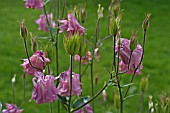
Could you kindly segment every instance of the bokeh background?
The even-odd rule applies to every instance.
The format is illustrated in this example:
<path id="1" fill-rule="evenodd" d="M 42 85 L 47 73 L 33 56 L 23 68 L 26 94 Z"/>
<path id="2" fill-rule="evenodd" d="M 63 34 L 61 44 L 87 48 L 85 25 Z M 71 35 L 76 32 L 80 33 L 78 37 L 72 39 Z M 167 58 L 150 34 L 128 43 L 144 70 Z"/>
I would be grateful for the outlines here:
<path id="1" fill-rule="evenodd" d="M 147 33 L 146 50 L 144 57 L 142 74 L 135 77 L 134 82 L 136 83 L 129 92 L 137 94 L 140 93 L 139 88 L 139 82 L 142 76 L 150 75 L 149 80 L 149 84 L 148 89 L 145 95 L 145 102 L 144 113 L 146 113 L 148 108 L 148 96 L 152 95 L 154 101 L 158 98 L 160 94 L 169 91 L 170 87 L 170 48 L 170 31 L 170 20 L 169 22 L 170 14 L 170 0 L 124 0 L 121 5 L 121 7 L 124 11 L 122 22 L 122 36 L 129 39 L 131 35 L 132 30 L 138 31 L 137 36 L 139 43 L 142 43 L 143 34 L 142 27 L 142 22 L 146 13 L 152 13 L 150 27 Z M 3 108 L 5 107 L 5 103 L 12 103 L 12 87 L 11 80 L 14 74 L 18 75 L 16 78 L 15 91 L 16 103 L 19 107 L 22 102 L 23 96 L 23 84 L 22 80 L 23 68 L 19 66 L 22 62 L 21 58 L 22 59 L 26 57 L 22 39 L 19 34 L 20 20 L 25 19 L 26 24 L 29 31 L 36 35 L 44 36 L 48 36 L 50 34 L 38 31 L 38 27 L 33 20 L 36 20 L 42 12 L 41 10 L 26 9 L 24 5 L 24 1 L 20 0 L 0 0 L 0 67 L 0 100 L 3 104 Z M 110 0 L 86 0 L 87 12 L 87 19 L 85 23 L 86 33 L 86 37 L 89 39 L 95 37 L 95 29 L 97 21 L 97 12 L 98 4 L 101 4 L 104 8 L 104 16 L 101 20 L 100 33 L 100 38 L 104 38 L 107 34 L 108 7 L 110 3 Z M 105 41 L 100 51 L 101 55 L 100 62 L 95 62 L 95 76 L 98 76 L 99 79 L 98 84 L 95 88 L 96 91 L 100 89 L 109 77 L 108 74 L 104 68 L 110 68 L 112 60 L 112 39 L 110 38 Z M 24 106 L 24 113 L 45 113 L 49 112 L 49 108 L 48 104 L 37 105 L 34 101 L 28 102 L 31 97 L 32 90 L 33 86 L 31 81 L 32 77 L 27 76 L 26 81 L 26 98 L 27 102 Z M 95 113 L 105 113 L 108 111 L 114 111 L 112 86 L 107 89 L 107 103 L 105 108 L 103 100 L 101 95 L 95 100 L 96 106 Z M 60 40 L 60 48 L 59 52 L 60 64 L 60 72 L 67 70 L 69 66 L 69 57 L 65 51 L 63 47 L 62 41 L 63 35 L 60 35 L 59 42 Z M 125 100 L 124 111 L 126 113 L 133 113 L 136 109 L 139 96 Z M 90 95 L 90 75 L 88 71 L 87 71 L 83 79 L 83 95 Z M 66 13 L 70 9 L 79 4 L 84 2 L 81 0 L 67 0 L 67 4 Z M 122 84 L 126 84 L 131 79 L 131 75 L 122 75 Z M 57 108 L 57 102 L 53 102 L 53 109 L 56 110 Z M 78 63 L 75 62 L 75 72 L 77 72 Z M 30 41 L 30 37 L 26 40 L 28 40 L 29 49 L 31 44 Z M 66 113 L 63 109 L 61 113 Z M 32 54 L 31 49 L 29 54 Z M 55 69 L 54 67 L 51 68 Z"/>

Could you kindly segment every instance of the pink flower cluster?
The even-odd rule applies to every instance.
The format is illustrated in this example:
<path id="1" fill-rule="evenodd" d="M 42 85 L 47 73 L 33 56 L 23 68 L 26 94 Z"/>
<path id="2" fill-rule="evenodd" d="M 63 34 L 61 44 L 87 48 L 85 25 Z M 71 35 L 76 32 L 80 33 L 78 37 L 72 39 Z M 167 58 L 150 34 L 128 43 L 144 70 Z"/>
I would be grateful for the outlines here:
<path id="1" fill-rule="evenodd" d="M 80 35 L 84 35 L 84 32 L 85 28 L 79 24 L 77 20 L 72 14 L 68 13 L 67 18 L 69 20 L 62 19 L 64 20 L 58 20 L 61 25 L 59 26 L 60 30 L 59 32 L 61 33 L 64 32 L 65 29 L 67 33 L 67 36 L 71 35 L 69 34 L 73 35 L 77 33 Z"/>
<path id="2" fill-rule="evenodd" d="M 7 102 L 6 107 L 6 109 L 2 110 L 2 113 L 20 113 L 24 110 L 21 109 L 18 109 L 16 105 L 14 104 L 8 104 Z"/>
<path id="3" fill-rule="evenodd" d="M 40 19 L 35 20 L 35 21 L 38 25 L 39 26 L 39 30 L 44 31 L 48 32 L 46 31 L 48 31 L 48 26 L 46 18 L 46 15 L 45 14 L 41 14 L 39 18 Z M 51 13 L 49 14 L 47 14 L 48 20 L 49 23 L 52 28 L 55 28 L 56 25 L 54 21 L 53 20 L 53 14 Z"/>
<path id="4" fill-rule="evenodd" d="M 52 74 L 44 76 L 44 74 L 39 72 L 38 75 L 39 73 L 39 77 L 37 78 L 35 77 L 32 79 L 34 87 L 32 94 L 32 96 L 31 100 L 36 100 L 34 101 L 38 104 L 45 103 L 50 103 L 54 101 L 58 98 L 57 93 L 58 95 L 58 90 L 55 86 L 54 81 L 55 80 L 57 79 L 53 77 L 55 76 L 50 75 Z"/>
<path id="5" fill-rule="evenodd" d="M 85 107 L 81 109 L 74 112 L 75 113 L 93 113 L 92 107 L 88 104 L 84 106 Z"/>
<path id="6" fill-rule="evenodd" d="M 43 7 L 44 3 L 42 0 L 26 0 L 25 7 L 27 8 L 40 9 Z"/>
<path id="7" fill-rule="evenodd" d="M 123 72 L 125 72 L 128 68 L 128 64 L 130 57 L 130 52 L 131 54 L 129 46 L 130 42 L 130 40 L 122 38 L 121 39 L 120 52 L 119 52 L 121 60 L 123 60 L 119 63 L 120 67 L 120 71 Z M 126 73 L 129 74 L 133 74 L 134 72 L 134 70 L 140 62 L 142 56 L 143 50 L 141 46 L 141 45 L 138 44 L 137 47 L 133 52 L 131 58 L 130 64 L 130 68 L 128 72 Z M 136 75 L 141 74 L 141 69 L 143 68 L 142 63 L 137 70 L 136 73 Z M 118 50 L 118 46 L 116 46 L 116 53 Z"/>
<path id="8" fill-rule="evenodd" d="M 46 53 L 41 51 L 36 51 L 30 58 L 31 63 L 33 66 L 42 70 L 44 69 L 47 62 L 51 62 L 50 61 L 47 57 L 46 59 Z M 28 74 L 34 76 L 34 73 L 38 71 L 41 71 L 39 70 L 38 70 L 32 67 L 30 64 L 28 59 L 24 59 L 24 63 L 20 65 L 24 67 L 24 71 Z"/>
<path id="9" fill-rule="evenodd" d="M 80 63 L 84 64 L 88 64 L 90 60 L 92 60 L 90 51 L 88 51 L 85 57 L 84 55 L 81 59 L 82 62 Z M 80 62 L 80 57 L 77 53 L 74 57 L 74 60 Z"/>
<path id="10" fill-rule="evenodd" d="M 64 96 L 69 96 L 70 94 L 70 68 L 69 70 L 64 72 L 59 75 L 60 81 L 58 87 L 57 87 L 59 91 L 59 95 Z M 79 74 L 75 74 L 73 71 L 72 76 L 72 84 L 73 82 L 72 87 L 72 96 L 75 95 L 79 96 L 81 93 L 82 92 L 80 80 L 80 76 Z"/>

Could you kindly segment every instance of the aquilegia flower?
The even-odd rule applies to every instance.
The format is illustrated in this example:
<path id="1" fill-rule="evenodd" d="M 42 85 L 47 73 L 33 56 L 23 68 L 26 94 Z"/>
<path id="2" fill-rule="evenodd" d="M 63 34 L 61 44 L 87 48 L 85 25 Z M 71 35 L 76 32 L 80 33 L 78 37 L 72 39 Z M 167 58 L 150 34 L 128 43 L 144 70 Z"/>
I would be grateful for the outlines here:
<path id="1" fill-rule="evenodd" d="M 81 63 L 84 64 L 88 64 L 90 60 L 92 60 L 90 51 L 88 51 L 85 57 L 84 55 L 81 59 Z M 78 61 L 79 63 L 80 61 L 80 57 L 77 53 L 74 57 L 74 60 Z"/>
<path id="2" fill-rule="evenodd" d="M 2 113 L 20 113 L 24 110 L 21 109 L 18 109 L 16 105 L 14 104 L 10 104 L 6 103 L 6 109 L 2 110 Z"/>
<path id="3" fill-rule="evenodd" d="M 36 51 L 30 58 L 31 63 L 33 66 L 42 70 L 44 69 L 47 62 L 51 62 L 50 61 L 47 57 L 46 59 L 46 53 L 41 51 Z M 40 70 L 33 68 L 30 64 L 28 60 L 29 59 L 24 59 L 24 63 L 20 65 L 24 67 L 24 71 L 28 74 L 33 76 L 35 72 L 40 71 Z"/>
<path id="4" fill-rule="evenodd" d="M 84 106 L 85 107 L 81 109 L 74 112 L 75 113 L 93 113 L 92 107 L 88 104 Z"/>
<path id="5" fill-rule="evenodd" d="M 40 9 L 43 7 L 44 3 L 42 0 L 26 0 L 25 7 L 27 8 Z"/>
<path id="6" fill-rule="evenodd" d="M 32 94 L 32 96 L 31 100 L 36 100 L 34 101 L 38 104 L 45 103 L 50 103 L 54 101 L 58 98 L 57 93 L 58 95 L 58 90 L 55 86 L 54 81 L 58 78 L 54 78 L 54 76 L 50 75 L 52 74 L 44 76 L 43 73 L 38 77 L 39 78 L 35 77 L 32 79 L 34 87 Z"/>
<path id="7" fill-rule="evenodd" d="M 120 51 L 119 55 L 120 53 L 121 62 L 119 63 L 120 67 L 120 71 L 123 72 L 127 70 L 128 68 L 128 64 L 130 56 L 130 47 L 129 49 L 130 40 L 122 38 L 121 39 Z M 133 52 L 131 58 L 129 72 L 128 70 L 127 74 L 133 74 L 134 72 L 134 67 L 135 69 L 140 62 L 142 56 L 143 50 L 140 44 L 138 44 L 137 47 Z M 136 75 L 141 74 L 141 69 L 143 68 L 142 63 L 137 70 L 136 73 Z M 118 51 L 118 47 L 116 44 L 116 52 Z"/>
<path id="8" fill-rule="evenodd" d="M 72 14 L 68 13 L 67 17 L 68 19 L 69 20 L 62 19 L 64 20 L 58 20 L 61 25 L 59 26 L 60 30 L 59 32 L 61 33 L 64 32 L 65 29 L 67 33 L 67 37 L 71 34 L 72 35 L 76 34 L 76 33 L 80 35 L 84 35 L 84 32 L 85 28 L 79 24 L 77 20 L 76 19 Z"/>
<path id="9" fill-rule="evenodd" d="M 38 25 L 39 26 L 39 30 L 44 31 L 48 32 L 46 31 L 48 31 L 48 26 L 46 18 L 46 15 L 45 14 L 41 14 L 39 18 L 40 19 L 35 20 L 35 21 Z M 49 14 L 47 14 L 48 20 L 49 23 L 52 28 L 55 28 L 56 25 L 54 21 L 53 20 L 53 14 L 51 13 Z"/>
<path id="10" fill-rule="evenodd" d="M 63 72 L 59 75 L 60 81 L 58 87 L 57 87 L 59 91 L 59 95 L 64 96 L 69 96 L 70 94 L 70 69 L 67 71 Z M 72 84 L 73 82 L 72 87 L 72 95 L 77 95 L 77 96 L 81 94 L 82 91 L 81 86 L 80 79 L 80 75 L 78 74 L 74 74 L 76 73 L 72 72 Z"/>

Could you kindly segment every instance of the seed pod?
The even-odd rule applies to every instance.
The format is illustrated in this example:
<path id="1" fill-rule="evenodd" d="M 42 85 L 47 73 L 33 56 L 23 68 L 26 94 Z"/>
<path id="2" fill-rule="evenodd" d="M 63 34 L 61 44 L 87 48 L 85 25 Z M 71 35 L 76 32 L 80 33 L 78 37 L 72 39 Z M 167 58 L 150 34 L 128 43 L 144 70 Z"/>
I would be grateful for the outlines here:
<path id="1" fill-rule="evenodd" d="M 28 35 L 28 31 L 25 25 L 25 23 L 23 19 L 20 25 L 20 35 L 25 39 L 26 39 Z"/>
<path id="2" fill-rule="evenodd" d="M 135 34 L 134 36 L 134 32 L 132 32 L 132 37 L 131 35 L 130 43 L 129 47 L 131 51 L 134 51 L 136 48 L 138 44 L 138 39 L 137 41 Z"/>

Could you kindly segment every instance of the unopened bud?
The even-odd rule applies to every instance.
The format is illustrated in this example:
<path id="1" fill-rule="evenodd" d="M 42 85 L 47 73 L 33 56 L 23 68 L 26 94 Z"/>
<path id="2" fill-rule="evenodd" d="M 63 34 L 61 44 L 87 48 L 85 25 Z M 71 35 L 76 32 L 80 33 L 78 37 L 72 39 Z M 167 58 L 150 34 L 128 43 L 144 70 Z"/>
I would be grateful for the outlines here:
<path id="1" fill-rule="evenodd" d="M 119 111 L 120 107 L 120 97 L 118 92 L 118 88 L 115 88 L 114 95 L 114 104 L 117 110 L 118 109 Z"/>
<path id="2" fill-rule="evenodd" d="M 81 38 L 80 41 L 80 49 L 78 55 L 81 56 L 81 57 L 86 55 L 89 49 L 90 45 L 90 43 L 86 40 L 84 39 L 86 38 Z"/>
<path id="3" fill-rule="evenodd" d="M 142 92 L 145 92 L 147 90 L 148 84 L 148 76 L 146 77 L 142 77 L 141 81 L 140 82 L 140 88 Z"/>
<path id="4" fill-rule="evenodd" d="M 103 90 L 102 95 L 103 95 L 104 103 L 106 103 L 107 98 L 106 94 L 106 90 Z"/>
<path id="5" fill-rule="evenodd" d="M 12 79 L 11 82 L 14 83 L 15 83 L 16 79 L 16 74 L 15 74 Z"/>
<path id="6" fill-rule="evenodd" d="M 25 25 L 24 21 L 23 19 L 20 25 L 20 34 L 25 40 L 28 35 L 28 31 Z"/>
<path id="7" fill-rule="evenodd" d="M 36 37 L 33 36 L 32 33 L 30 33 L 31 37 L 31 48 L 33 52 L 36 52 L 38 48 L 38 44 L 36 40 Z"/>
<path id="8" fill-rule="evenodd" d="M 76 54 L 78 54 L 80 47 L 80 38 L 82 38 L 78 35 L 72 35 L 74 36 L 71 35 L 68 37 L 65 36 L 64 39 L 64 45 L 65 49 L 68 53 L 69 54 L 73 56 Z"/>
<path id="9" fill-rule="evenodd" d="M 144 31 L 146 31 L 148 29 L 149 25 L 149 21 L 151 14 L 152 13 L 148 13 L 147 15 L 146 13 L 145 19 L 144 19 L 142 27 L 143 27 Z"/>
<path id="10" fill-rule="evenodd" d="M 132 37 L 131 35 L 130 43 L 129 47 L 131 51 L 134 51 L 136 48 L 138 44 L 138 39 L 137 41 L 135 34 L 134 36 L 134 32 L 132 32 Z"/>
<path id="11" fill-rule="evenodd" d="M 111 5 L 110 3 L 109 9 L 110 13 L 114 15 L 114 17 L 117 17 L 118 13 L 120 9 L 120 0 L 111 0 Z"/>
<path id="12" fill-rule="evenodd" d="M 118 30 L 118 26 L 114 17 L 111 17 L 110 20 L 109 31 L 110 29 L 110 34 L 114 36 L 115 35 L 117 34 Z"/>
<path id="13" fill-rule="evenodd" d="M 86 18 L 86 4 L 83 4 L 80 10 L 80 18 L 82 23 L 84 23 Z"/>
<path id="14" fill-rule="evenodd" d="M 78 18 L 78 13 L 77 6 L 74 6 L 74 16 L 77 20 Z"/>
<path id="15" fill-rule="evenodd" d="M 103 16 L 103 12 L 104 8 L 100 6 L 102 5 L 98 4 L 98 12 L 97 10 L 98 15 L 98 19 L 102 18 Z"/>

